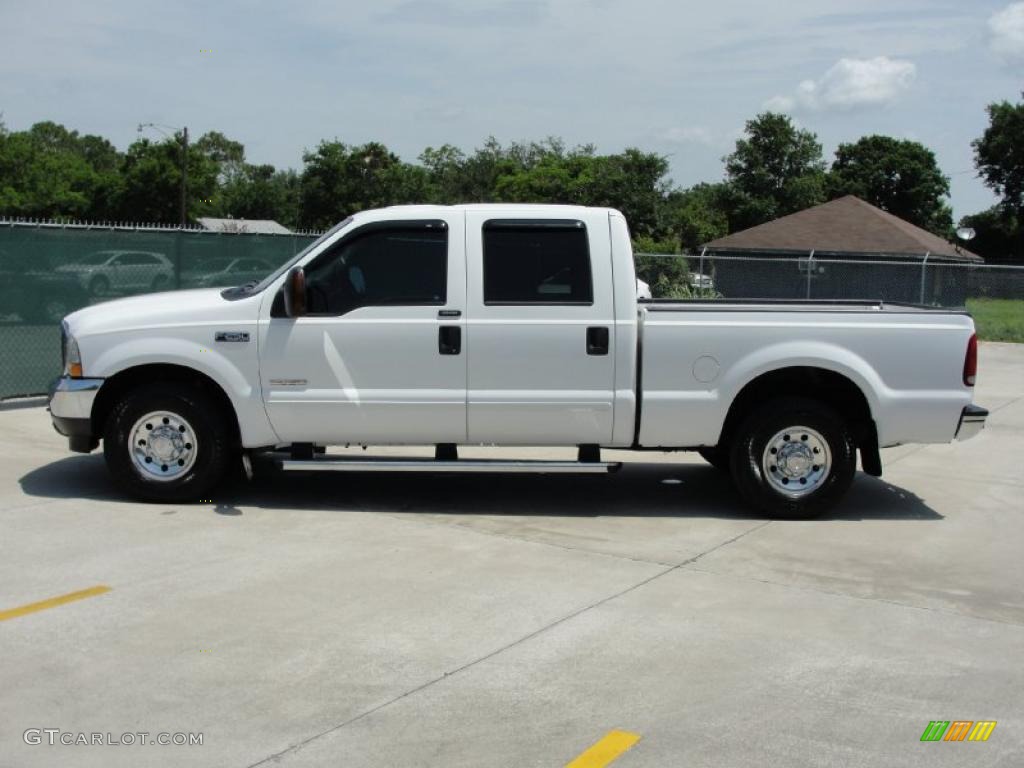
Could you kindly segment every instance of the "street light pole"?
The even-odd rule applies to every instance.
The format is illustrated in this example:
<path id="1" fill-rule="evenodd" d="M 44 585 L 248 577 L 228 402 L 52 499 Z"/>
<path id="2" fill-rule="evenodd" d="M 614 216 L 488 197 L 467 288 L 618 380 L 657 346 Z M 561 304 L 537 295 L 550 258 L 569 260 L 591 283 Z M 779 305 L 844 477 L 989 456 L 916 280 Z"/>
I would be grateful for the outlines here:
<path id="1" fill-rule="evenodd" d="M 187 125 L 182 128 L 181 147 L 181 173 L 180 196 L 180 210 L 179 225 L 183 230 L 187 224 L 187 159 L 189 139 Z M 144 128 L 154 128 L 168 138 L 171 137 L 162 129 L 177 130 L 170 126 L 150 122 L 138 125 L 137 132 L 141 134 Z"/>

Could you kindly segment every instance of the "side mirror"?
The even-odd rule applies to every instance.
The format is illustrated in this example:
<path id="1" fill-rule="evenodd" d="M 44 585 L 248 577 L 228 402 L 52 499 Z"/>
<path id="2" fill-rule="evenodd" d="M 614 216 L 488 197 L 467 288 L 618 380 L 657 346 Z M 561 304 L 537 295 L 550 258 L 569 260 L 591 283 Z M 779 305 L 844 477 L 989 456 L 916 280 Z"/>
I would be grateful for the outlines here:
<path id="1" fill-rule="evenodd" d="M 306 290 L 306 279 L 303 267 L 295 266 L 289 272 L 283 287 L 285 314 L 290 318 L 296 318 L 305 315 L 307 311 Z"/>

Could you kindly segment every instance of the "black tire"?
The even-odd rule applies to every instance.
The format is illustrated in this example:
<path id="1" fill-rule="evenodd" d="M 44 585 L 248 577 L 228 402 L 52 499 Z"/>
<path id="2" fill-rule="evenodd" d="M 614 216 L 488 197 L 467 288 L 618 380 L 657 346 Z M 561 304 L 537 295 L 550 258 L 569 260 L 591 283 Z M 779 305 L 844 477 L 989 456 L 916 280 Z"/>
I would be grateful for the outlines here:
<path id="1" fill-rule="evenodd" d="M 77 308 L 73 303 L 59 297 L 49 296 L 51 297 L 40 296 L 30 303 L 25 305 L 19 312 L 25 322 L 44 324 L 58 324 L 68 314 Z"/>
<path id="2" fill-rule="evenodd" d="M 140 500 L 154 502 L 178 502 L 212 498 L 213 490 L 224 478 L 234 452 L 233 444 L 226 416 L 211 397 L 202 388 L 183 383 L 169 382 L 149 385 L 128 391 L 113 408 L 104 429 L 104 457 L 115 482 L 127 493 Z M 160 481 L 146 478 L 135 464 L 129 451 L 130 431 L 139 419 L 153 411 L 165 411 L 179 415 L 190 424 L 195 433 L 196 451 L 194 463 L 178 478 Z"/>
<path id="3" fill-rule="evenodd" d="M 104 276 L 100 275 L 93 278 L 89 284 L 89 292 L 92 296 L 101 297 L 108 295 L 110 291 L 110 281 Z"/>
<path id="4" fill-rule="evenodd" d="M 848 425 L 836 411 L 821 402 L 802 398 L 780 398 L 766 403 L 747 416 L 738 429 L 732 446 L 731 459 L 732 476 L 737 489 L 746 502 L 759 511 L 771 517 L 783 519 L 812 519 L 836 504 L 849 488 L 856 470 L 856 446 Z M 786 431 L 792 426 L 803 426 L 817 432 L 824 441 L 831 456 L 831 467 L 816 489 L 805 492 L 800 498 L 791 498 L 775 487 L 765 475 L 768 470 L 762 470 L 762 461 L 770 440 L 780 432 Z"/>
<path id="5" fill-rule="evenodd" d="M 728 473 L 731 471 L 730 464 L 730 453 L 727 447 L 720 446 L 699 448 L 697 452 L 705 461 L 718 470 Z"/>

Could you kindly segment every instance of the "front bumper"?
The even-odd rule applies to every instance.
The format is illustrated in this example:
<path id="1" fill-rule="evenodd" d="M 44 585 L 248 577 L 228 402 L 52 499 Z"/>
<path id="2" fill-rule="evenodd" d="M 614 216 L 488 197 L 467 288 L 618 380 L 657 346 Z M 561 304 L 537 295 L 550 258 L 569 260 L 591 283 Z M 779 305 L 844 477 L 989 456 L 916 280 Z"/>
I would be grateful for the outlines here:
<path id="1" fill-rule="evenodd" d="M 74 379 L 64 376 L 57 379 L 51 384 L 49 392 L 49 408 L 54 427 L 58 433 L 68 437 L 70 449 L 77 452 L 91 452 L 98 444 L 98 438 L 93 435 L 91 416 L 94 401 L 104 380 L 96 378 Z"/>
<path id="2" fill-rule="evenodd" d="M 955 437 L 959 441 L 967 440 L 975 436 L 983 430 L 989 413 L 987 409 L 974 405 L 968 405 L 963 409 Z"/>

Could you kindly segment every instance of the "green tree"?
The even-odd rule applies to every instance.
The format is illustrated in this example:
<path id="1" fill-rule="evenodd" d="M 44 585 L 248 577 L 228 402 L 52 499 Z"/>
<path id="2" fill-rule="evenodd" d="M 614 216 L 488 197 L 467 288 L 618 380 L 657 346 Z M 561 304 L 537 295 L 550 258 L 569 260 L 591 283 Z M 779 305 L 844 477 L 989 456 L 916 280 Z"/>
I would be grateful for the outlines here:
<path id="1" fill-rule="evenodd" d="M 157 142 L 145 138 L 135 141 L 126 152 L 120 168 L 121 190 L 118 199 L 118 218 L 133 221 L 175 224 L 180 221 L 181 178 L 182 166 L 182 138 L 180 133 Z M 228 139 L 218 132 L 208 132 L 190 145 L 187 152 L 186 206 L 188 221 L 195 221 L 197 217 L 223 215 L 224 208 L 223 191 L 228 182 L 244 171 L 244 147 L 239 143 Z"/>
<path id="2" fill-rule="evenodd" d="M 431 200 L 440 204 L 456 204 L 468 198 L 464 187 L 467 176 L 465 167 L 467 158 L 463 152 L 453 145 L 445 144 L 438 148 L 428 147 L 419 155 L 419 162 L 426 172 L 429 188 L 428 195 Z M 477 195 L 471 199 L 484 200 L 483 195 Z"/>
<path id="3" fill-rule="evenodd" d="M 687 261 L 680 253 L 678 243 L 672 240 L 658 240 L 649 236 L 634 237 L 633 245 L 636 273 L 638 278 L 647 283 L 654 298 L 688 298 L 691 294 L 689 284 L 689 270 Z"/>
<path id="4" fill-rule="evenodd" d="M 424 169 L 407 165 L 382 144 L 374 142 L 359 146 L 350 146 L 338 141 L 322 141 L 315 151 L 303 153 L 305 166 L 301 178 L 301 225 L 312 228 L 327 228 L 351 213 L 367 209 L 403 203 L 423 202 L 429 189 L 428 172 Z"/>
<path id="5" fill-rule="evenodd" d="M 495 202 L 503 199 L 498 180 L 505 178 L 505 186 L 511 183 L 506 179 L 531 170 L 544 163 L 549 163 L 566 156 L 565 144 L 558 138 L 549 138 L 541 142 L 513 143 L 506 147 L 491 135 L 482 146 L 467 156 L 462 150 L 447 144 L 436 149 L 429 147 L 420 155 L 420 161 L 428 174 L 431 200 L 445 204 L 476 202 Z M 530 184 L 524 180 L 512 182 L 513 186 Z M 514 193 L 511 188 L 505 194 Z"/>
<path id="6" fill-rule="evenodd" d="M 90 218 L 110 218 L 119 183 L 117 171 L 118 153 L 111 143 L 97 136 L 82 136 L 52 121 L 34 124 L 28 131 L 14 132 L 0 131 L 0 214 L 12 216 L 50 218 L 59 217 Z"/>
<path id="7" fill-rule="evenodd" d="M 1002 206 L 1017 222 L 1017 243 L 1014 254 L 1017 259 L 1024 259 L 1024 200 L 1024 102 L 1017 104 L 1005 101 L 988 105 L 989 124 L 982 136 L 973 142 L 976 166 L 985 183 L 1002 198 Z"/>
<path id="8" fill-rule="evenodd" d="M 664 202 L 671 188 L 666 179 L 669 167 L 667 158 L 658 154 L 644 152 L 637 148 L 627 148 L 623 152 L 595 158 L 597 162 L 590 164 L 589 173 L 580 179 L 581 194 L 580 202 L 585 205 L 605 206 L 618 209 L 625 215 L 633 233 L 661 237 L 668 233 L 664 216 Z"/>
<path id="9" fill-rule="evenodd" d="M 290 228 L 297 227 L 299 222 L 300 182 L 298 174 L 293 170 L 277 170 L 271 165 L 244 165 L 221 186 L 219 216 L 243 219 L 272 219 Z"/>
<path id="10" fill-rule="evenodd" d="M 182 137 L 178 134 L 158 142 L 143 138 L 136 141 L 128 148 L 121 167 L 122 189 L 118 204 L 119 218 L 132 221 L 177 224 L 180 220 L 181 179 L 182 169 Z M 219 207 L 219 180 L 222 164 L 216 151 L 211 149 L 203 136 L 187 151 L 186 208 L 188 220 L 193 222 L 197 217 L 216 214 Z"/>
<path id="11" fill-rule="evenodd" d="M 697 250 L 704 244 L 729 233 L 729 218 L 725 205 L 728 200 L 729 190 L 725 184 L 712 184 L 702 183 L 686 190 L 677 190 L 668 194 L 665 204 L 665 218 L 667 229 L 675 235 L 684 251 L 692 252 Z"/>
<path id="12" fill-rule="evenodd" d="M 118 218 L 130 221 L 174 224 L 179 221 L 181 173 L 181 142 L 171 139 L 156 142 L 143 138 L 132 143 L 126 151 L 121 168 L 122 190 L 118 200 Z"/>
<path id="13" fill-rule="evenodd" d="M 556 203 L 616 207 L 626 214 L 635 233 L 651 235 L 663 232 L 662 206 L 669 187 L 665 179 L 669 164 L 664 157 L 632 148 L 617 154 L 599 155 L 592 144 L 568 148 L 561 139 L 551 137 L 539 142 L 513 142 L 506 146 L 491 137 L 469 156 L 451 145 L 425 149 L 419 159 L 428 174 L 428 198 L 439 203 L 493 202 Z"/>
<path id="14" fill-rule="evenodd" d="M 731 231 L 747 228 L 824 202 L 825 163 L 822 156 L 822 147 L 814 133 L 796 127 L 788 115 L 766 112 L 747 122 L 744 138 L 737 140 L 734 152 L 724 158 L 730 190 L 726 205 L 729 215 Z"/>
<path id="15" fill-rule="evenodd" d="M 981 256 L 989 263 L 1005 263 L 1021 260 L 1020 241 L 1020 223 L 1015 214 L 1004 206 L 998 205 L 984 211 L 964 217 L 959 226 L 974 228 L 977 236 L 965 246 L 971 251 Z"/>
<path id="16" fill-rule="evenodd" d="M 832 199 L 846 195 L 854 195 L 892 214 L 943 237 L 948 237 L 952 227 L 952 212 L 946 200 L 949 194 L 949 180 L 940 170 L 933 152 L 918 142 L 875 135 L 864 137 L 853 143 L 839 145 L 827 182 L 828 196 Z"/>

